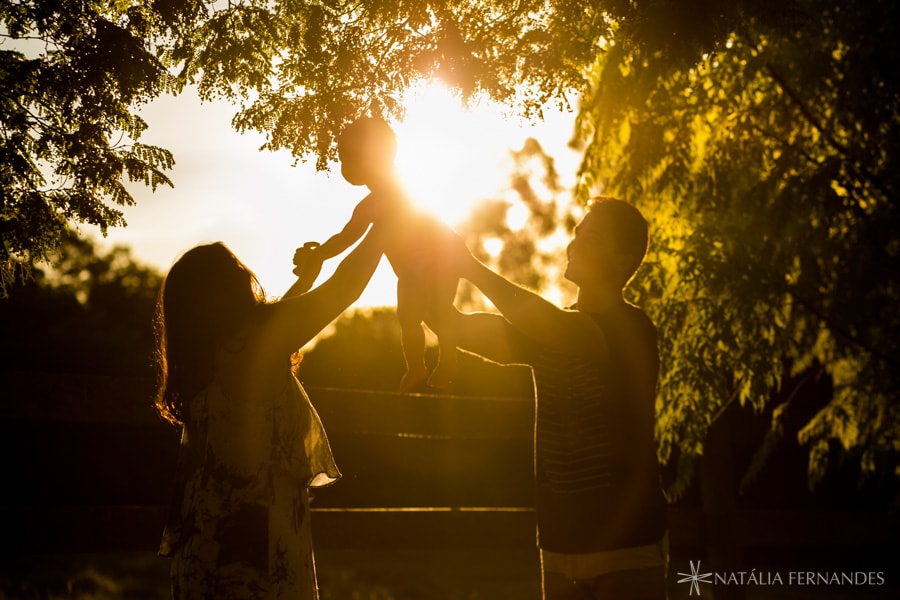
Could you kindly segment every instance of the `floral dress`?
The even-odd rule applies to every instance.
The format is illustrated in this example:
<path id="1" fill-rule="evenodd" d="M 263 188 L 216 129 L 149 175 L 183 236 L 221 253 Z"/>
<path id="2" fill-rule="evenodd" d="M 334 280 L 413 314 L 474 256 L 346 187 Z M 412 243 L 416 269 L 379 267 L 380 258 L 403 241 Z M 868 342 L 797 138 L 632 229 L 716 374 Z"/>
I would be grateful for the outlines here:
<path id="1" fill-rule="evenodd" d="M 172 557 L 172 596 L 177 600 L 208 598 L 308 600 L 318 598 L 311 538 L 308 487 L 326 486 L 340 477 L 319 417 L 298 381 L 288 373 L 282 390 L 268 401 L 251 403 L 233 400 L 216 380 L 192 401 L 190 418 L 182 432 L 175 496 L 160 548 L 160 555 Z"/>

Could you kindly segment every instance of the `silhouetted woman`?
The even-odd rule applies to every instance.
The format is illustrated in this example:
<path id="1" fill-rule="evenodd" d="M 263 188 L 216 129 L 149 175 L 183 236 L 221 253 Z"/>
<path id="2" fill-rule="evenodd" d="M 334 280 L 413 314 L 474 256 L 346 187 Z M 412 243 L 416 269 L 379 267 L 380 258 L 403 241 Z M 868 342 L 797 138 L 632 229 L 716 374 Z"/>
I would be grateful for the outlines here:
<path id="1" fill-rule="evenodd" d="M 172 557 L 172 586 L 175 599 L 318 598 L 310 530 L 308 487 L 330 484 L 340 477 L 319 417 L 293 374 L 298 350 L 358 298 L 377 265 L 383 248 L 375 229 L 342 262 L 332 277 L 311 292 L 266 303 L 256 277 L 221 243 L 198 246 L 184 253 L 172 266 L 161 289 L 157 312 L 160 382 L 156 404 L 160 415 L 183 429 L 173 505 L 159 554 Z"/>

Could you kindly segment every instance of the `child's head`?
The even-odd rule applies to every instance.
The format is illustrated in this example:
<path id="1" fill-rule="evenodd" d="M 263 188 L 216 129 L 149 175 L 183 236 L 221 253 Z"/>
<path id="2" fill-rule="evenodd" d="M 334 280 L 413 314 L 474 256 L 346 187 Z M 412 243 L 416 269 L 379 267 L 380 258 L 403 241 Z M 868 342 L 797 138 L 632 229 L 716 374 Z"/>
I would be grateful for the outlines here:
<path id="1" fill-rule="evenodd" d="M 397 150 L 396 135 L 388 123 L 381 118 L 373 117 L 363 117 L 347 126 L 338 138 L 338 152 L 341 163 L 342 176 L 352 185 L 366 185 L 378 178 L 383 177 L 392 170 Z"/>

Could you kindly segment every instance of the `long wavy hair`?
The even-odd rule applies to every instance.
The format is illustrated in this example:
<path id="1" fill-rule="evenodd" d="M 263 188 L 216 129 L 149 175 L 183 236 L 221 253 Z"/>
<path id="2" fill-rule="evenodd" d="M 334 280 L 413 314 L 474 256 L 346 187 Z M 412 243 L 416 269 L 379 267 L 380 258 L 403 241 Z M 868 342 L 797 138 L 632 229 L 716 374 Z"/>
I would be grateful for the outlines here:
<path id="1" fill-rule="evenodd" d="M 163 418 L 176 425 L 183 425 L 189 417 L 189 401 L 208 385 L 213 376 L 216 349 L 234 341 L 236 333 L 252 319 L 257 308 L 266 301 L 257 277 L 223 244 L 219 242 L 197 246 L 187 251 L 173 264 L 160 289 L 157 301 L 155 321 L 156 337 L 157 392 L 155 400 L 156 409 Z"/>

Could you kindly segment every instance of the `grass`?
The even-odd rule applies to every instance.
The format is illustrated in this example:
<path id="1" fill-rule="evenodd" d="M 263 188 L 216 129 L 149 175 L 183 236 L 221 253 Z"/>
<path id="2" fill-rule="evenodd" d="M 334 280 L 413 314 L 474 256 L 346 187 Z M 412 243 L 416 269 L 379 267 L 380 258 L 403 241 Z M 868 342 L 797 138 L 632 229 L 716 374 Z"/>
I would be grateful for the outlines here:
<path id="1" fill-rule="evenodd" d="M 540 600 L 540 577 L 537 551 L 532 549 L 378 549 L 320 550 L 316 554 L 321 600 Z M 0 600 L 161 600 L 169 598 L 168 561 L 149 553 L 0 556 Z M 761 571 L 779 571 L 784 574 L 791 570 L 832 571 L 878 570 L 884 573 L 885 585 L 852 587 L 804 586 L 745 586 L 743 600 L 886 600 L 900 597 L 900 570 L 896 546 L 859 553 L 861 549 L 793 548 L 745 555 L 745 562 Z M 669 572 L 670 600 L 691 599 L 688 583 L 678 583 L 678 572 L 690 572 L 689 561 L 699 557 L 675 554 Z M 712 598 L 715 592 L 735 591 L 701 584 L 701 598 Z"/>

